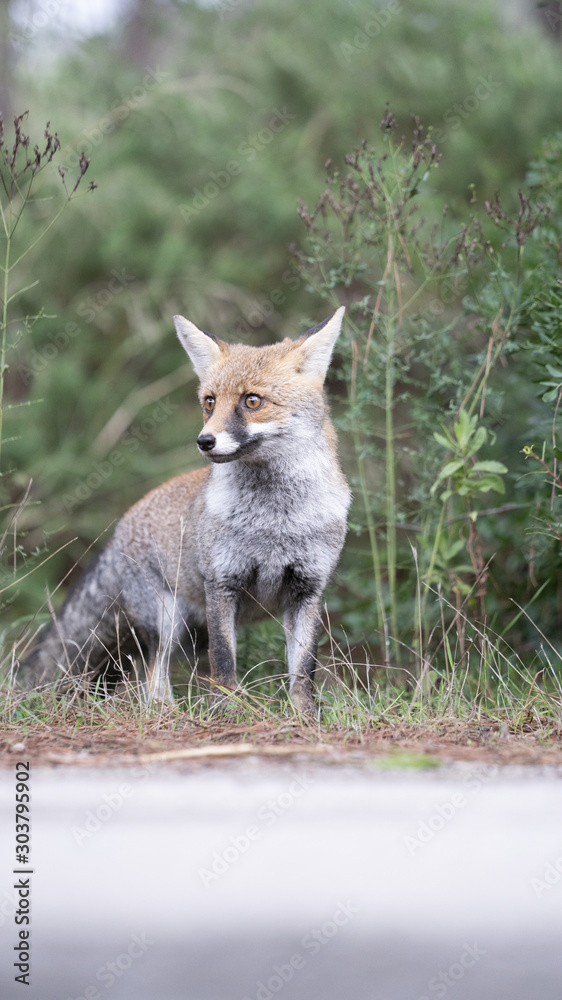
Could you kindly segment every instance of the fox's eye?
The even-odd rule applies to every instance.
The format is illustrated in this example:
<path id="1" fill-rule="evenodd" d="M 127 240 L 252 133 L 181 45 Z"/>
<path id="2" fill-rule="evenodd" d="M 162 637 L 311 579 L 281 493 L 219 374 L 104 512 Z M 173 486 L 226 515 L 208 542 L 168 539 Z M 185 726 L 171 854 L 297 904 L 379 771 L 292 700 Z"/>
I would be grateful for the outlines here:
<path id="1" fill-rule="evenodd" d="M 209 395 L 205 397 L 204 402 L 205 408 L 207 411 L 211 411 L 214 409 L 216 400 L 215 401 L 215 397 Z"/>
<path id="2" fill-rule="evenodd" d="M 262 402 L 262 398 L 256 394 L 248 394 L 245 398 L 245 404 L 248 408 L 253 409 L 258 409 Z"/>

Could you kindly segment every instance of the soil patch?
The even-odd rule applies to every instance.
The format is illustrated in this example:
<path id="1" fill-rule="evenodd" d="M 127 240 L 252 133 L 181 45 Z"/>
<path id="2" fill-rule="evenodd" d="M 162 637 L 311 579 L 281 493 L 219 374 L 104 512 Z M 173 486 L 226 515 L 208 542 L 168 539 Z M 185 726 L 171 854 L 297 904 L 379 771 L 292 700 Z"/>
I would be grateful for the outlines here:
<path id="1" fill-rule="evenodd" d="M 558 732 L 554 736 L 542 727 L 529 725 L 526 731 L 511 732 L 506 724 L 473 725 L 454 719 L 441 719 L 429 725 L 381 725 L 362 733 L 327 730 L 320 727 L 301 727 L 297 722 L 262 721 L 251 726 L 213 723 L 206 725 L 187 721 L 181 729 L 160 721 L 144 723 L 142 732 L 133 724 L 124 723 L 107 726 L 61 724 L 52 729 L 42 725 L 21 727 L 15 724 L 0 729 L 0 767 L 8 767 L 23 756 L 35 766 L 60 766 L 107 767 L 143 764 L 186 764 L 255 755 L 283 761 L 300 755 L 327 763 L 365 764 L 372 762 L 385 766 L 426 767 L 459 760 L 498 764 L 562 765 L 562 741 Z"/>

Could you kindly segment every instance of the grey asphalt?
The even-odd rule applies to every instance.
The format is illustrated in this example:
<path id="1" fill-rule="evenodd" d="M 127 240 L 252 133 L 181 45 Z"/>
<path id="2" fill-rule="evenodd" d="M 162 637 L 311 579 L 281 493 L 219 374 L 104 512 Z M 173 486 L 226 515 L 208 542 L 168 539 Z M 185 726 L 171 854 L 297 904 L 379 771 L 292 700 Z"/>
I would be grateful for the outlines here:
<path id="1" fill-rule="evenodd" d="M 562 781 L 557 770 L 487 768 L 482 765 L 459 765 L 427 772 L 323 767 L 301 762 L 281 766 L 252 759 L 229 766 L 215 764 L 182 771 L 160 766 L 127 770 L 36 769 L 32 774 L 31 986 L 15 983 L 13 964 L 18 930 L 14 918 L 14 777 L 12 769 L 0 771 L 0 995 L 5 1000 L 22 997 L 43 1000 L 267 1000 L 419 1000 L 441 996 L 461 1000 L 558 1000 L 562 995 Z"/>

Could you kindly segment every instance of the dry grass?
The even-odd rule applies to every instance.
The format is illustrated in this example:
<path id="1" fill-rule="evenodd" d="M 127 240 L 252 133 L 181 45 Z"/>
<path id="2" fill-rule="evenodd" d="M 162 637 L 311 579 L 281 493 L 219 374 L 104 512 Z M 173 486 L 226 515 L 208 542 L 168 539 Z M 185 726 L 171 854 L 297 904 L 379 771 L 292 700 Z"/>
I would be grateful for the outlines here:
<path id="1" fill-rule="evenodd" d="M 289 703 L 283 650 L 271 647 L 272 656 L 258 664 L 254 650 L 246 650 L 245 661 L 250 663 L 228 717 L 213 714 L 209 705 L 210 681 L 198 673 L 197 664 L 174 675 L 178 704 L 147 707 L 135 683 L 125 685 L 119 693 L 86 693 L 79 685 L 62 695 L 50 690 L 26 695 L 7 680 L 0 687 L 0 766 L 8 766 L 22 753 L 35 765 L 109 766 L 148 763 L 188 767 L 200 766 L 218 758 L 230 760 L 253 754 L 280 761 L 296 754 L 327 762 L 425 767 L 446 760 L 562 765 L 562 693 L 558 658 L 535 660 L 528 666 L 496 636 L 482 633 L 473 663 L 450 648 L 444 669 L 418 674 L 377 669 L 367 671 L 334 643 L 319 675 L 322 721 L 305 722 Z M 261 652 L 269 646 L 252 629 Z"/>
<path id="2" fill-rule="evenodd" d="M 284 760 L 292 755 L 339 764 L 378 764 L 402 766 L 427 766 L 449 760 L 481 761 L 491 764 L 541 764 L 562 765 L 562 733 L 548 718 L 515 725 L 493 719 L 470 721 L 448 716 L 409 723 L 398 717 L 372 723 L 359 732 L 342 726 L 304 725 L 296 718 L 279 716 L 235 723 L 209 719 L 205 723 L 172 710 L 142 720 L 105 708 L 101 714 L 92 713 L 87 721 L 82 711 L 70 710 L 64 719 L 14 721 L 0 727 L 0 766 L 9 766 L 22 754 L 35 765 L 62 765 L 111 767 L 138 764 L 173 764 L 185 766 L 252 755 Z"/>

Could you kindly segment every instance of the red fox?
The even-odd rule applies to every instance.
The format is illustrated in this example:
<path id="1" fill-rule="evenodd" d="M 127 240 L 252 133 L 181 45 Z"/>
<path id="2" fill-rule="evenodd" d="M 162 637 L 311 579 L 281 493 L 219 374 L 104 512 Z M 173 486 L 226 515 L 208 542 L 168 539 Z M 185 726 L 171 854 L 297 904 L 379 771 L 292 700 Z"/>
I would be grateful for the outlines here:
<path id="1" fill-rule="evenodd" d="M 211 461 L 208 466 L 177 477 L 148 493 L 122 517 L 108 546 L 97 556 L 66 600 L 21 670 L 23 683 L 35 686 L 83 674 L 89 679 L 122 674 L 124 665 L 136 664 L 147 701 L 173 702 L 168 668 L 171 651 L 206 626 L 208 632 L 211 681 L 220 701 L 236 688 L 236 625 L 270 614 L 282 614 L 286 637 L 291 701 L 302 714 L 315 713 L 313 680 L 321 613 L 322 594 L 338 560 L 345 539 L 350 492 L 338 461 L 336 437 L 322 389 L 345 309 L 341 306 L 330 318 L 297 338 L 262 347 L 225 343 L 179 315 L 174 318 L 177 333 L 199 379 L 204 426 L 197 440 L 199 451 Z"/>

